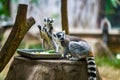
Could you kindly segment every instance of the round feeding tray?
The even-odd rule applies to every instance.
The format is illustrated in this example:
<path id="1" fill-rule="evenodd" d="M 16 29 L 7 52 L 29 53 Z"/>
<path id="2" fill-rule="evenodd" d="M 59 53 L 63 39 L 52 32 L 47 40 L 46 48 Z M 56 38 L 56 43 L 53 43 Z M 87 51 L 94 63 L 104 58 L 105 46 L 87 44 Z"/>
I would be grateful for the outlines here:
<path id="1" fill-rule="evenodd" d="M 22 56 L 25 57 L 33 59 L 60 59 L 62 54 L 59 52 L 54 52 L 50 53 L 45 51 L 44 53 L 44 50 L 32 49 L 17 49 L 17 53 Z"/>

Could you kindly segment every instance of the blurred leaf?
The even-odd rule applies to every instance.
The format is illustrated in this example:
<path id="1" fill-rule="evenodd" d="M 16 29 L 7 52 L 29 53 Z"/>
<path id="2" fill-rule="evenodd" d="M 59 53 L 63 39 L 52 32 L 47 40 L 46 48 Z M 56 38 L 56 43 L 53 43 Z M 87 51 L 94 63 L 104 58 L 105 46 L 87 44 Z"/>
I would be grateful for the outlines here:
<path id="1" fill-rule="evenodd" d="M 6 0 L 0 0 L 0 15 L 2 15 L 9 16 L 9 12 Z M 8 1 L 9 0 L 7 0 L 7 1 Z"/>
<path id="2" fill-rule="evenodd" d="M 111 1 L 112 0 L 106 0 L 105 10 L 106 14 L 114 14 L 115 12 L 114 7 Z"/>
<path id="3" fill-rule="evenodd" d="M 118 4 L 117 6 L 116 0 L 111 0 L 112 5 L 117 8 Z"/>
<path id="4" fill-rule="evenodd" d="M 2 10 L 3 9 L 3 5 L 0 1 L 0 10 Z"/>
<path id="5" fill-rule="evenodd" d="M 37 44 L 35 45 L 31 45 L 30 44 L 29 49 L 42 49 L 42 45 L 41 44 Z"/>
<path id="6" fill-rule="evenodd" d="M 11 0 L 16 3 L 19 1 L 17 0 Z"/>
<path id="7" fill-rule="evenodd" d="M 39 3 L 38 0 L 31 0 L 30 3 L 35 3 L 38 7 Z"/>
<path id="8" fill-rule="evenodd" d="M 52 14 L 53 19 L 54 18 L 58 18 L 59 16 L 59 14 Z"/>

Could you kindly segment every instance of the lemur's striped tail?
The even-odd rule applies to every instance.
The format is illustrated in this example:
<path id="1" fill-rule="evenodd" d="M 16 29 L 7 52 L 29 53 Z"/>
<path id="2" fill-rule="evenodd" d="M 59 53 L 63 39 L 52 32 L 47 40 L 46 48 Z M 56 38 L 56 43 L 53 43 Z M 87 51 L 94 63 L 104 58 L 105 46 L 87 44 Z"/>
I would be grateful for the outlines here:
<path id="1" fill-rule="evenodd" d="M 88 80 L 96 80 L 96 66 L 95 62 L 94 57 L 87 57 L 87 61 L 88 69 Z"/>

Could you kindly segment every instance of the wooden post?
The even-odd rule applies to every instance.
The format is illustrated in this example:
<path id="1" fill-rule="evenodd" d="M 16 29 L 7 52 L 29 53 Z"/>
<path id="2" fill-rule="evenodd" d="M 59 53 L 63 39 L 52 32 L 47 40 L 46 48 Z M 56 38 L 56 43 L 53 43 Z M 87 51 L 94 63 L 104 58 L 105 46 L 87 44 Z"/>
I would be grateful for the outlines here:
<path id="1" fill-rule="evenodd" d="M 88 80 L 87 63 L 85 60 L 81 61 L 74 61 L 59 59 L 49 59 L 43 60 L 45 59 L 39 60 L 34 60 L 22 57 L 15 57 L 13 63 L 12 63 L 8 73 L 5 79 L 6 80 Z M 97 70 L 97 80 L 101 80 L 101 78 Z"/>
<path id="2" fill-rule="evenodd" d="M 65 30 L 66 34 L 69 34 L 69 30 L 68 21 L 67 8 L 67 0 L 61 0 L 61 18 L 62 26 L 62 30 Z"/>
<path id="3" fill-rule="evenodd" d="M 15 52 L 19 45 L 21 41 L 24 37 L 24 36 L 26 33 L 31 27 L 35 22 L 35 21 L 31 16 L 30 18 L 26 20 L 27 9 L 27 5 L 21 4 L 18 6 L 17 16 L 16 17 L 15 24 L 14 24 L 11 32 L 6 42 L 2 48 L 0 52 L 0 73 L 2 71 L 11 58 Z"/>

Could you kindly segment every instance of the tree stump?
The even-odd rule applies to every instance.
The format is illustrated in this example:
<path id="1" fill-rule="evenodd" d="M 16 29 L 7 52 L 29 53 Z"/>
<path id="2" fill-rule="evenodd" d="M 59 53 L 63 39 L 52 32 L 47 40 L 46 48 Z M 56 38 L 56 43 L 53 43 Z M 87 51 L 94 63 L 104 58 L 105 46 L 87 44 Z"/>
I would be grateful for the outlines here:
<path id="1" fill-rule="evenodd" d="M 85 60 L 83 61 L 72 61 L 68 60 L 58 59 L 50 60 L 52 59 L 47 60 L 41 59 L 43 60 L 34 60 L 22 57 L 15 57 L 13 63 L 12 63 L 8 73 L 5 80 L 88 80 L 87 65 Z M 97 80 L 101 80 L 100 76 L 97 70 Z"/>

